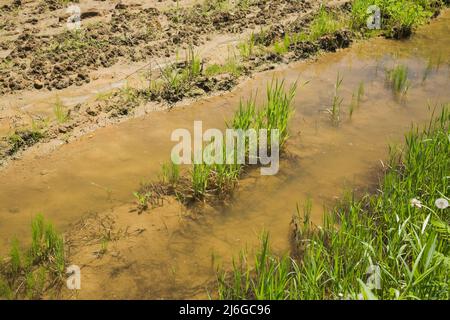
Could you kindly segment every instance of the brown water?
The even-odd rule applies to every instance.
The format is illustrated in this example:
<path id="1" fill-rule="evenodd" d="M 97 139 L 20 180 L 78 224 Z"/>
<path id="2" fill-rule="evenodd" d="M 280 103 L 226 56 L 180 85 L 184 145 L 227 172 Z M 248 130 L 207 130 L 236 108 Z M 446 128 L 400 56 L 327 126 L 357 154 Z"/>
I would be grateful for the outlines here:
<path id="1" fill-rule="evenodd" d="M 241 97 L 248 97 L 256 91 L 263 93 L 267 84 L 272 78 L 285 79 L 288 85 L 298 79 L 309 84 L 298 87 L 295 103 L 296 112 L 291 124 L 291 137 L 287 146 L 289 156 L 282 160 L 278 176 L 262 177 L 256 171 L 242 181 L 231 204 L 221 208 L 205 208 L 197 221 L 187 221 L 160 239 L 147 230 L 147 235 L 126 250 L 117 268 L 131 265 L 119 277 L 97 274 L 111 267 L 98 261 L 92 266 L 86 265 L 85 289 L 79 293 L 79 297 L 118 298 L 184 298 L 205 296 L 206 285 L 215 279 L 211 261 L 213 256 L 226 263 L 244 247 L 254 248 L 263 229 L 269 231 L 274 249 L 279 252 L 287 251 L 289 223 L 297 205 L 311 197 L 314 204 L 313 219 L 320 224 L 322 208 L 341 196 L 346 189 L 363 190 L 376 183 L 376 171 L 387 157 L 388 143 L 400 143 L 413 122 L 421 125 L 431 117 L 428 105 L 450 102 L 450 15 L 448 11 L 435 21 L 419 30 L 412 39 L 405 41 L 375 39 L 356 44 L 350 49 L 321 56 L 317 61 L 293 64 L 277 70 L 260 74 L 246 81 L 232 93 L 207 99 L 167 112 L 159 112 L 100 130 L 75 142 L 61 147 L 50 154 L 38 157 L 26 157 L 0 172 L 0 252 L 5 253 L 13 236 L 27 240 L 31 217 L 40 211 L 62 230 L 67 230 L 70 224 L 91 212 L 115 212 L 137 223 L 169 211 L 174 215 L 184 210 L 170 206 L 140 216 L 127 211 L 133 200 L 132 194 L 141 180 L 157 177 L 161 164 L 169 159 L 172 146 L 170 135 L 175 128 L 192 128 L 194 120 L 203 120 L 203 128 L 224 128 L 224 120 L 230 118 Z M 408 66 L 411 85 L 405 98 L 399 101 L 385 83 L 385 69 L 401 63 Z M 337 72 L 344 78 L 339 94 L 345 99 L 342 106 L 342 121 L 338 127 L 332 126 L 328 115 L 324 110 L 331 105 Z M 360 82 L 364 82 L 365 96 L 350 120 L 348 114 L 352 93 L 356 91 Z"/>

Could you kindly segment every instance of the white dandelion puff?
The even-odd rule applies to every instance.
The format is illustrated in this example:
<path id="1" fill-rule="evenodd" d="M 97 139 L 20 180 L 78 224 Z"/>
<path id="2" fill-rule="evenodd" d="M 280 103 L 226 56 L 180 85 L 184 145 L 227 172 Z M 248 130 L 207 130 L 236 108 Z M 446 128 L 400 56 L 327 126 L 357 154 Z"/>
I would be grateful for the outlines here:
<path id="1" fill-rule="evenodd" d="M 422 202 L 419 200 L 415 198 L 414 198 L 410 200 L 410 203 L 412 207 L 422 208 Z"/>
<path id="2" fill-rule="evenodd" d="M 436 208 L 437 207 L 439 209 L 445 209 L 449 207 L 449 202 L 448 200 L 443 198 L 440 198 L 435 201 Z"/>

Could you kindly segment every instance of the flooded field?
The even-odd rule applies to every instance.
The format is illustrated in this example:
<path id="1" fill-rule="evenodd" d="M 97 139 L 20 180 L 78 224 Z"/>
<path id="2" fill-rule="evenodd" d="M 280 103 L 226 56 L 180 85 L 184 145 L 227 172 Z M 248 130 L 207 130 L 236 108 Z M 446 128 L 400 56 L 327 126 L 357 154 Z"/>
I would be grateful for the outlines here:
<path id="1" fill-rule="evenodd" d="M 81 267 L 82 289 L 75 293 L 64 289 L 62 297 L 70 299 L 182 299 L 215 297 L 216 267 L 229 268 L 233 259 L 246 247 L 251 253 L 260 245 L 259 237 L 264 230 L 270 234 L 272 248 L 280 256 L 291 251 L 290 223 L 297 207 L 312 199 L 312 221 L 320 226 L 324 207 L 332 207 L 348 190 L 358 195 L 375 190 L 389 155 L 388 145 L 400 146 L 412 124 L 425 125 L 450 99 L 450 14 L 447 10 L 429 24 L 420 27 L 411 38 L 404 40 L 391 40 L 379 37 L 355 42 L 350 48 L 321 54 L 317 58 L 278 66 L 272 70 L 256 73 L 239 83 L 232 91 L 192 101 L 187 100 L 171 109 L 147 113 L 82 135 L 65 144 L 59 142 L 36 147 L 4 165 L 0 172 L 0 255 L 7 255 L 12 241 L 16 236 L 25 246 L 30 244 L 30 222 L 40 212 L 71 240 L 69 262 Z M 175 142 L 170 140 L 171 133 L 178 128 L 193 130 L 194 121 L 203 121 L 203 128 L 225 129 L 225 122 L 232 119 L 241 99 L 256 96 L 257 101 L 263 101 L 267 85 L 274 79 L 284 79 L 286 86 L 299 81 L 293 103 L 295 112 L 289 125 L 290 136 L 281 157 L 280 170 L 276 176 L 261 176 L 258 170 L 250 170 L 243 177 L 230 199 L 223 203 L 206 203 L 188 207 L 169 198 L 162 206 L 137 213 L 134 193 L 142 182 L 158 179 L 162 164 L 168 161 Z M 82 102 L 99 89 L 121 86 L 120 82 L 107 80 L 98 85 L 95 90 L 89 87 L 63 89 L 58 95 L 68 105 Z M 406 67 L 408 83 L 404 93 L 395 92 L 389 82 L 389 71 L 399 66 Z M 50 93 L 41 94 L 37 103 L 32 92 L 22 96 L 32 104 L 33 112 L 38 112 L 40 102 L 45 112 L 45 101 L 53 97 Z M 333 121 L 330 111 L 335 98 L 341 100 L 338 121 Z M 114 235 L 106 243 L 88 237 L 106 232 Z M 18 96 L 1 98 L 10 103 Z"/>

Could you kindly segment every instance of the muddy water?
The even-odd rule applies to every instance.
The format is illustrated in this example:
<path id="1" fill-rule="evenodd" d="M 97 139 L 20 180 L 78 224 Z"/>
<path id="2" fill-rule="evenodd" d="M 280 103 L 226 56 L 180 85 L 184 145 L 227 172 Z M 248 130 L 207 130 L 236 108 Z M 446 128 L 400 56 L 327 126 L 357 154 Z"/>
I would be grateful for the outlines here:
<path id="1" fill-rule="evenodd" d="M 261 230 L 269 230 L 274 249 L 279 252 L 288 251 L 288 225 L 297 205 L 311 197 L 314 204 L 313 217 L 315 222 L 320 223 L 322 207 L 330 204 L 347 189 L 364 190 L 376 181 L 376 171 L 387 157 L 387 143 L 399 143 L 412 123 L 425 123 L 430 117 L 429 106 L 450 101 L 450 63 L 448 55 L 450 48 L 450 14 L 447 12 L 431 24 L 420 29 L 412 39 L 400 42 L 376 39 L 357 44 L 348 50 L 324 55 L 314 62 L 294 64 L 274 71 L 260 74 L 242 84 L 232 93 L 208 99 L 167 112 L 156 113 L 115 126 L 102 129 L 73 143 L 64 146 L 45 156 L 26 157 L 0 172 L 0 251 L 4 253 L 13 236 L 27 239 L 31 217 L 41 211 L 62 230 L 90 212 L 118 211 L 117 208 L 132 207 L 132 193 L 142 179 L 157 178 L 161 164 L 169 159 L 171 147 L 170 134 L 176 128 L 192 128 L 194 120 L 203 120 L 203 128 L 224 128 L 224 120 L 230 118 L 241 97 L 247 97 L 258 91 L 262 97 L 266 85 L 272 78 L 285 79 L 288 85 L 298 79 L 300 83 L 309 82 L 298 87 L 295 103 L 296 112 L 291 124 L 291 137 L 287 145 L 288 155 L 281 161 L 279 174 L 273 177 L 261 177 L 256 170 L 242 181 L 231 203 L 221 208 L 203 208 L 198 220 L 184 224 L 159 246 L 152 245 L 150 252 L 145 246 L 135 250 L 127 256 L 135 263 L 132 270 L 121 275 L 120 284 L 92 287 L 86 284 L 86 291 L 80 293 L 80 297 L 137 298 L 184 298 L 205 296 L 205 287 L 215 279 L 211 261 L 221 261 L 225 264 L 244 247 L 254 248 Z M 406 97 L 401 100 L 393 94 L 385 82 L 385 69 L 401 63 L 408 66 L 410 87 Z M 338 127 L 332 126 L 326 110 L 332 101 L 335 80 L 338 73 L 344 78 L 339 94 L 343 98 L 341 122 Z M 352 96 L 362 81 L 365 88 L 364 97 L 350 120 L 348 111 Z M 137 214 L 120 209 L 120 213 L 131 219 Z"/>

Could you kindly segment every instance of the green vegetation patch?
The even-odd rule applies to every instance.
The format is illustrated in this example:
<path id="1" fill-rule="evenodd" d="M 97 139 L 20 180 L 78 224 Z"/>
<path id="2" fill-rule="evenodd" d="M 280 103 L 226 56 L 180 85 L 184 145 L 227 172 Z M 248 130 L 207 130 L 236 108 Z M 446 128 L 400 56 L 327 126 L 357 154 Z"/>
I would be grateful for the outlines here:
<path id="1" fill-rule="evenodd" d="M 406 145 L 402 151 L 392 148 L 389 166 L 377 194 L 367 195 L 358 201 L 351 196 L 341 204 L 326 212 L 321 226 L 314 226 L 310 220 L 311 202 L 306 204 L 302 213 L 298 210 L 292 221 L 294 249 L 291 256 L 280 257 L 270 252 L 267 234 L 263 237 L 262 248 L 254 258 L 254 263 L 249 263 L 250 259 L 245 253 L 235 262 L 232 272 L 220 272 L 218 278 L 218 294 L 221 299 L 438 299 L 449 300 L 450 278 L 450 210 L 448 206 L 450 186 L 450 109 L 447 104 L 440 114 L 422 131 L 415 127 L 406 136 Z"/>
<path id="2" fill-rule="evenodd" d="M 160 205 L 165 196 L 174 196 L 185 204 L 199 201 L 223 199 L 229 196 L 247 167 L 252 165 L 239 164 L 236 157 L 233 164 L 227 163 L 226 158 L 226 151 L 222 163 L 207 164 L 206 162 L 199 164 L 194 164 L 190 170 L 187 177 L 181 175 L 179 167 L 172 163 L 163 165 L 162 176 L 159 182 L 143 183 L 138 191 L 134 193 L 140 212 L 152 207 Z M 257 108 L 255 99 L 251 98 L 245 102 L 241 101 L 239 108 L 235 113 L 231 123 L 227 124 L 229 129 L 243 130 L 254 129 L 256 133 L 260 129 L 267 129 L 267 145 L 271 146 L 272 130 L 279 130 L 279 145 L 281 150 L 288 138 L 288 125 L 294 111 L 292 103 L 298 83 L 294 83 L 287 91 L 283 81 L 274 81 L 267 86 L 265 104 Z M 245 142 L 245 163 L 250 164 L 251 150 L 259 150 L 259 137 L 253 145 L 247 136 Z M 235 145 L 234 156 L 238 156 L 237 150 L 239 146 Z M 226 148 L 226 140 L 222 145 Z"/>
<path id="3" fill-rule="evenodd" d="M 13 155 L 23 148 L 32 146 L 38 142 L 45 137 L 45 134 L 40 130 L 33 128 L 31 129 L 23 129 L 17 130 L 12 134 L 7 137 L 8 148 L 7 153 L 9 155 Z"/>
<path id="4" fill-rule="evenodd" d="M 32 238 L 31 247 L 27 250 L 23 250 L 18 240 L 13 240 L 8 258 L 0 260 L 0 299 L 38 299 L 43 298 L 45 294 L 51 295 L 59 290 L 64 282 L 64 275 L 66 262 L 64 245 L 64 241 L 61 235 L 56 232 L 52 224 L 45 221 L 42 215 L 37 215 L 32 222 Z"/>
<path id="5" fill-rule="evenodd" d="M 367 11 L 369 7 L 373 5 L 380 8 L 381 28 L 381 33 L 388 37 L 400 39 L 410 36 L 416 27 L 424 23 L 433 16 L 436 15 L 444 4 L 442 0 L 355 0 L 352 4 L 351 19 L 353 28 L 371 33 L 372 31 L 367 28 L 367 21 L 374 12 Z"/>

